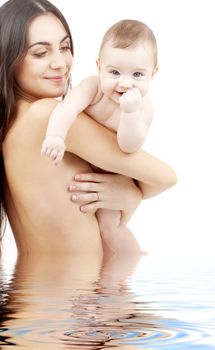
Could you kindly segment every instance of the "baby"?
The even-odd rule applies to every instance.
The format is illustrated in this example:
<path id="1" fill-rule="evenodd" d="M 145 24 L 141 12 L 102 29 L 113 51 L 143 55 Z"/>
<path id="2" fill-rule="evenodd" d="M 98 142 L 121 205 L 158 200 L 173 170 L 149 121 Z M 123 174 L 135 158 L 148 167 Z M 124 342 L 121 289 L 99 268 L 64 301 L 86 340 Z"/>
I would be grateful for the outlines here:
<path id="1" fill-rule="evenodd" d="M 42 154 L 50 158 L 57 165 L 63 157 L 65 149 L 65 145 L 64 141 L 68 130 L 80 112 L 85 111 L 88 115 L 101 124 L 115 132 L 117 136 L 118 145 L 123 152 L 130 153 L 135 152 L 144 144 L 148 130 L 152 121 L 153 113 L 152 105 L 146 96 L 151 81 L 157 71 L 157 46 L 155 37 L 151 29 L 142 22 L 134 20 L 123 20 L 113 25 L 104 35 L 97 60 L 98 76 L 91 76 L 86 78 L 76 87 L 69 91 L 62 102 L 60 102 L 54 110 L 50 118 L 45 139 L 42 146 Z M 128 228 L 120 224 L 121 213 L 116 211 L 110 214 L 110 211 L 105 209 L 98 209 L 97 214 L 101 233 L 109 246 L 114 250 L 112 242 L 119 241 L 121 235 L 123 240 L 131 233 Z"/>

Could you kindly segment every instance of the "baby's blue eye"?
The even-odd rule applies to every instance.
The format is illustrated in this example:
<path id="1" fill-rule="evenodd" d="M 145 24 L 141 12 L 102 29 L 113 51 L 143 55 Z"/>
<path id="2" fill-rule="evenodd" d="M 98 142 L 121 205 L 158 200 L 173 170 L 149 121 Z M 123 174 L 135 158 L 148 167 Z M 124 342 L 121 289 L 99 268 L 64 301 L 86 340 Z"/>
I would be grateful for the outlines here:
<path id="1" fill-rule="evenodd" d="M 112 69 L 111 74 L 116 76 L 120 74 L 117 70 L 113 70 Z"/>
<path id="2" fill-rule="evenodd" d="M 143 73 L 139 72 L 134 72 L 133 75 L 135 78 L 139 78 L 143 76 Z"/>
<path id="3" fill-rule="evenodd" d="M 141 78 L 143 75 L 143 73 L 139 72 L 134 72 L 133 75 L 135 78 Z"/>

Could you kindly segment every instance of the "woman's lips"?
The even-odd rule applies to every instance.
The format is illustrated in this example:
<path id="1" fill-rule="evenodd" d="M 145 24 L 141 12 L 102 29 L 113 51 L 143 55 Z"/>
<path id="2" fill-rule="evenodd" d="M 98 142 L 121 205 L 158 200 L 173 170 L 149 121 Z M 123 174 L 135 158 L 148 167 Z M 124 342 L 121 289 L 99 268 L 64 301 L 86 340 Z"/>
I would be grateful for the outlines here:
<path id="1" fill-rule="evenodd" d="M 46 77 L 44 78 L 50 81 L 57 82 L 55 83 L 60 83 L 64 82 L 65 78 L 65 76 L 55 76 L 51 77 Z"/>

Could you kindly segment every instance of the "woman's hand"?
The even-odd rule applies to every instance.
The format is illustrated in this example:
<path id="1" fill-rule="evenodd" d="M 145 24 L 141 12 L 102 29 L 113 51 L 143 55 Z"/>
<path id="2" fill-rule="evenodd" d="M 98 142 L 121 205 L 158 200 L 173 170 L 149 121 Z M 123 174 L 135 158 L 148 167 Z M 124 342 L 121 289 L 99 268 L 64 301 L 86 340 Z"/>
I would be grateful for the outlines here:
<path id="1" fill-rule="evenodd" d="M 131 178 L 130 178 L 117 174 L 84 173 L 76 175 L 74 180 L 68 190 L 72 192 L 71 199 L 73 202 L 80 203 L 80 210 L 85 213 L 88 212 L 95 212 L 98 208 L 103 208 L 122 211 L 122 222 L 126 223 L 129 219 L 141 201 L 143 194 Z"/>

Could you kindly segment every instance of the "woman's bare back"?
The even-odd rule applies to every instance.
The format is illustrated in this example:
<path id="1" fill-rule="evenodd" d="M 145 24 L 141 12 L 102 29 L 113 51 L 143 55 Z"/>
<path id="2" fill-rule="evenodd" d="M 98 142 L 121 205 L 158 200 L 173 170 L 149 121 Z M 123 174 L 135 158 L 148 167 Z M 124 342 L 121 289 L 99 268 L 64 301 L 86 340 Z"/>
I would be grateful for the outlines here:
<path id="1" fill-rule="evenodd" d="M 54 166 L 52 162 L 41 156 L 40 151 L 41 145 L 49 118 L 42 119 L 38 103 L 30 104 L 26 102 L 21 102 L 18 107 L 18 114 L 15 122 L 12 126 L 8 133 L 3 146 L 5 169 L 7 178 L 6 201 L 7 209 L 9 218 L 20 253 L 21 252 L 36 254 L 40 251 L 40 254 L 54 254 L 58 253 L 67 254 L 79 253 L 89 254 L 102 253 L 102 248 L 98 224 L 94 214 L 84 214 L 80 212 L 79 205 L 73 203 L 70 199 L 70 194 L 67 190 L 67 188 L 77 173 L 90 171 L 91 169 L 87 162 L 70 153 L 66 153 L 64 159 L 58 166 Z M 42 102 L 44 107 L 50 109 L 49 102 Z"/>

